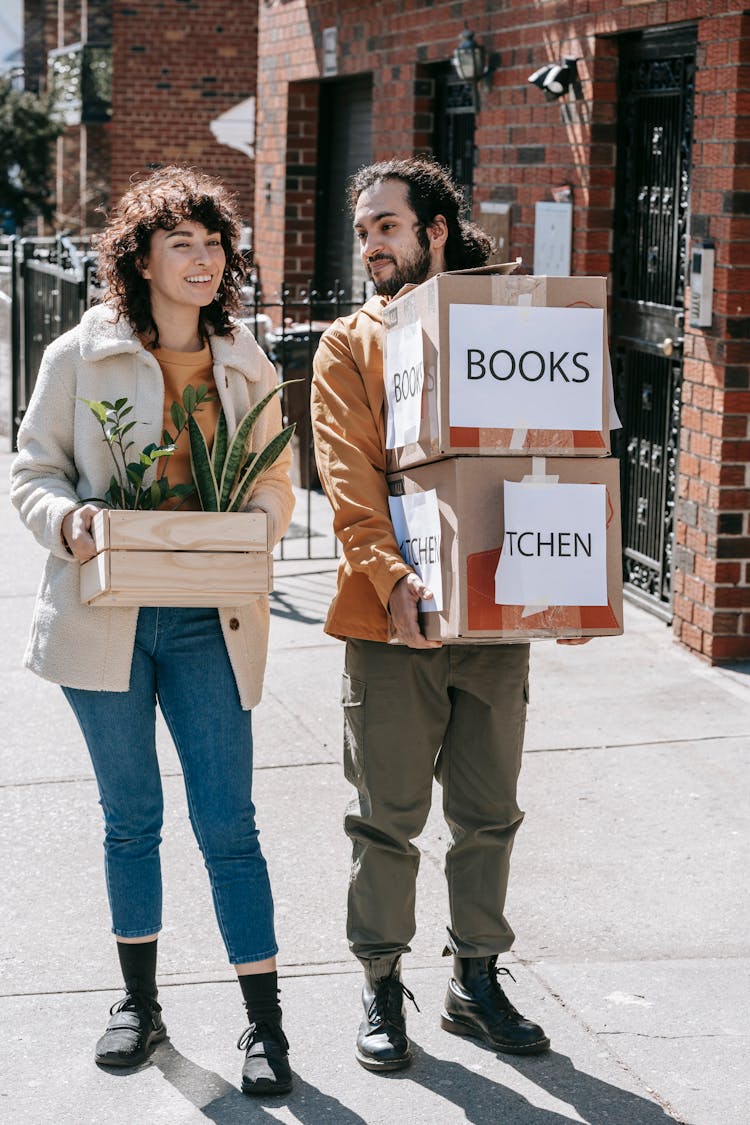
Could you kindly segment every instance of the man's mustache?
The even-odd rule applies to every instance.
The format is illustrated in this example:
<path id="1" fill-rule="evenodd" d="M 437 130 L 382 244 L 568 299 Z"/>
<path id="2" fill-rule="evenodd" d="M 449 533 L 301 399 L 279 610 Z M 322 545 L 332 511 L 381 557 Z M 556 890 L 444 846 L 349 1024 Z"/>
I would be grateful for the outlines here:
<path id="1" fill-rule="evenodd" d="M 374 263 L 374 262 L 385 261 L 391 262 L 395 264 L 395 258 L 389 255 L 380 254 L 371 257 L 367 259 L 368 265 Z"/>

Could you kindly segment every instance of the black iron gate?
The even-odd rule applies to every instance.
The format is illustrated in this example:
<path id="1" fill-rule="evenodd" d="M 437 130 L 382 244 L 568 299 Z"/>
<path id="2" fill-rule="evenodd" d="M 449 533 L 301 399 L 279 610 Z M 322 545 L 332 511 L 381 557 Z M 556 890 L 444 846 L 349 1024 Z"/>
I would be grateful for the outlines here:
<path id="1" fill-rule="evenodd" d="M 90 300 L 89 288 L 92 283 L 94 263 L 66 237 L 53 239 L 35 239 L 9 240 L 9 258 L 11 273 L 12 323 L 11 442 L 15 449 L 17 431 L 32 393 L 44 350 L 54 339 L 77 324 Z"/>
<path id="2" fill-rule="evenodd" d="M 619 123 L 612 324 L 615 386 L 623 426 L 616 448 L 622 463 L 623 561 L 626 594 L 660 616 L 671 618 L 672 594 L 671 579 L 680 418 L 680 406 L 696 37 L 694 28 L 677 28 L 622 39 L 619 74 Z"/>

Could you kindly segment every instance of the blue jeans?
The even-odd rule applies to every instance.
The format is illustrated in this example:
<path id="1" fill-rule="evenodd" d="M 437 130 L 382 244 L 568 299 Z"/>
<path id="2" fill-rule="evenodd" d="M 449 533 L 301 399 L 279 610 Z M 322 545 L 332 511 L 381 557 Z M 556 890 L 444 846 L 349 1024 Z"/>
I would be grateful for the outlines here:
<path id="1" fill-rule="evenodd" d="M 162 894 L 159 851 L 163 816 L 163 795 L 155 742 L 156 701 L 164 716 L 182 764 L 191 823 L 209 874 L 215 911 L 231 964 L 264 960 L 277 952 L 273 921 L 273 903 L 267 869 L 260 847 L 252 797 L 252 740 L 251 713 L 242 709 L 216 609 L 192 608 L 141 608 L 139 613 L 129 692 L 105 692 L 63 688 L 85 737 L 94 767 L 105 823 L 105 869 L 114 934 L 129 938 L 146 936 L 161 930 Z"/>

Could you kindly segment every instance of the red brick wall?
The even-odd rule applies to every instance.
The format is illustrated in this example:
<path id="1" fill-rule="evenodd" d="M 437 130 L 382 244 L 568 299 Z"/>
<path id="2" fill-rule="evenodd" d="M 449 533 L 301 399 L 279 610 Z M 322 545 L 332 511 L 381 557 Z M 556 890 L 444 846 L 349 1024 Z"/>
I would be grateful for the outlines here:
<path id="1" fill-rule="evenodd" d="M 532 260 L 534 203 L 550 198 L 549 187 L 568 182 L 574 189 L 574 273 L 610 274 L 615 185 L 618 35 L 633 30 L 695 21 L 699 40 L 691 236 L 716 238 L 715 320 L 711 329 L 686 331 L 684 400 L 677 521 L 675 633 L 684 643 L 710 661 L 750 656 L 750 330 L 750 29 L 739 0 L 638 0 L 615 4 L 605 0 L 508 0 L 501 6 L 479 0 L 387 0 L 365 7 L 350 0 L 291 0 L 260 5 L 258 91 L 261 119 L 256 185 L 257 253 L 265 279 L 279 283 L 288 270 L 295 276 L 300 242 L 314 246 L 314 223 L 305 230 L 301 198 L 286 212 L 285 167 L 295 139 L 295 103 L 287 91 L 321 80 L 323 28 L 338 27 L 338 76 L 373 72 L 373 158 L 426 150 L 432 130 L 431 104 L 423 89 L 432 65 L 449 59 L 465 23 L 500 61 L 488 91 L 482 83 L 476 135 L 475 208 L 485 199 L 512 203 L 510 253 Z M 534 69 L 565 54 L 579 56 L 584 99 L 571 106 L 549 103 L 526 80 Z M 301 191 L 313 198 L 313 178 L 307 174 Z M 268 200 L 263 194 L 264 183 L 272 184 Z"/>
<path id="2" fill-rule="evenodd" d="M 217 142 L 210 130 L 210 121 L 255 93 L 257 4 L 240 0 L 113 0 L 113 113 L 110 129 L 111 151 L 111 193 L 114 200 L 127 189 L 132 174 L 147 170 L 152 163 L 186 163 L 215 174 L 237 193 L 242 217 L 252 226 L 254 186 L 254 162 L 245 154 Z"/>
<path id="3" fill-rule="evenodd" d="M 714 317 L 711 329 L 687 329 L 685 351 L 679 491 L 679 514 L 675 607 L 675 633 L 686 645 L 714 661 L 750 657 L 750 398 L 750 15 L 716 14 L 700 21 L 692 186 L 692 234 L 697 237 L 713 237 L 716 241 Z"/>
<path id="4" fill-rule="evenodd" d="M 317 107 L 317 84 L 307 91 L 305 85 L 319 74 L 311 26 L 303 0 L 291 0 L 286 4 L 271 6 L 261 3 L 259 9 L 258 41 L 256 178 L 255 182 L 256 258 L 264 291 L 270 297 L 280 292 L 282 282 L 304 284 L 313 272 L 303 270 L 302 251 L 306 241 L 309 255 L 314 254 L 314 222 L 300 223 L 299 207 L 308 207 L 314 216 L 315 182 L 309 172 L 301 175 L 287 171 L 290 156 L 302 148 L 316 161 L 316 135 L 312 132 L 307 137 L 301 130 L 313 128 L 310 118 Z M 291 210 L 287 222 L 287 177 L 289 184 Z"/>

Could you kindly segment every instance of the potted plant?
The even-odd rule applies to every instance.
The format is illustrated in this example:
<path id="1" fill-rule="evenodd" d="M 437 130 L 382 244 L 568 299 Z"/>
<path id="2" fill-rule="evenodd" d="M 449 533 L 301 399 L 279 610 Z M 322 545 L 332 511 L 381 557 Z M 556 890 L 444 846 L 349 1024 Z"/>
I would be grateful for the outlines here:
<path id="1" fill-rule="evenodd" d="M 272 569 L 266 516 L 262 513 L 241 511 L 258 479 L 276 460 L 293 435 L 294 425 L 287 426 L 260 451 L 252 450 L 252 432 L 261 413 L 283 384 L 279 384 L 243 417 L 230 441 L 223 409 L 219 414 L 213 446 L 210 451 L 194 415 L 208 399 L 208 387 L 187 387 L 180 402 L 173 403 L 170 411 L 175 432 L 164 431 L 161 446 L 150 444 L 131 460 L 132 431 L 138 423 L 130 418 L 132 408 L 124 397 L 114 402 L 84 400 L 100 424 L 112 456 L 115 471 L 103 497 L 90 498 L 103 505 L 90 528 L 97 548 L 96 556 L 81 565 L 81 599 L 89 605 L 237 605 L 271 589 Z M 180 436 L 188 429 L 194 484 L 170 486 L 165 469 Z M 182 504 L 197 492 L 202 511 L 180 510 Z M 169 510 L 161 507 L 172 499 L 177 503 Z M 155 475 L 147 481 L 147 473 L 155 467 Z"/>

